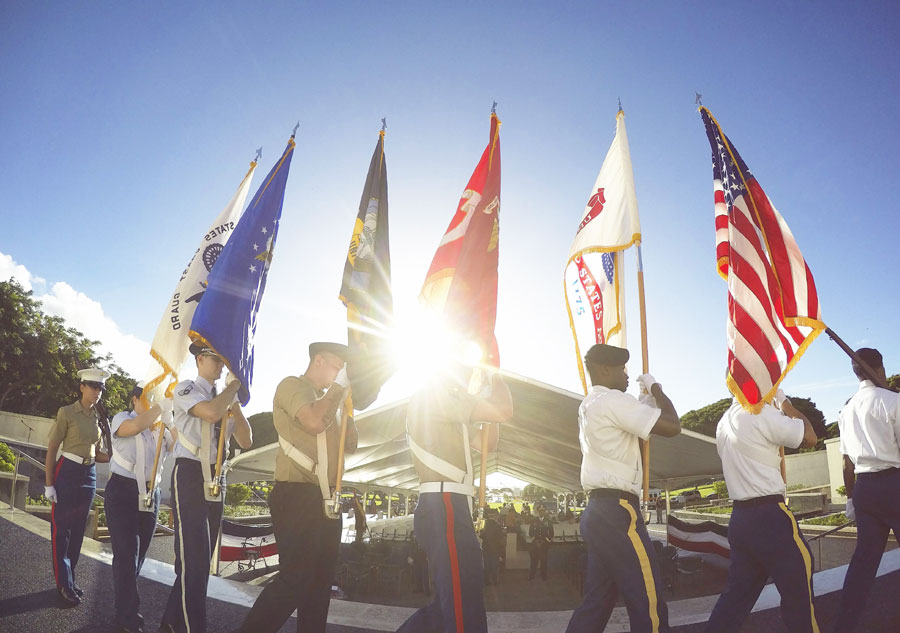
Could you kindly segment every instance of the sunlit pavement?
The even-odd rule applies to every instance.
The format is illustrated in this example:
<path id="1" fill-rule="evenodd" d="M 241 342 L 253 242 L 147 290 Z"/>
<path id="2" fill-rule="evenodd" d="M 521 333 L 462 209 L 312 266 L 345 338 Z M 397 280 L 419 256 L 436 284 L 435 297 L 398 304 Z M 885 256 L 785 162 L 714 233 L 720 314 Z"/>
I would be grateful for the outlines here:
<path id="1" fill-rule="evenodd" d="M 113 594 L 109 546 L 87 539 L 77 570 L 78 583 L 86 592 L 84 602 L 76 608 L 61 609 L 54 586 L 49 548 L 49 523 L 29 515 L 4 509 L 0 513 L 0 632 L 34 631 L 57 633 L 76 631 L 114 631 L 112 610 Z M 859 630 L 874 633 L 900 631 L 900 606 L 895 598 L 900 592 L 900 550 L 886 553 L 882 565 L 882 573 L 870 598 Z M 411 607 L 376 605 L 333 599 L 329 616 L 328 633 L 376 631 L 393 631 L 412 611 Z M 260 591 L 260 587 L 211 577 L 208 607 L 210 633 L 226 632 L 234 629 Z M 156 631 L 174 574 L 170 564 L 148 560 L 139 583 L 147 631 Z M 488 612 L 489 630 L 497 633 L 517 631 L 564 631 L 571 611 Z M 839 591 L 846 569 L 836 568 L 816 575 L 816 607 L 821 631 L 828 632 L 839 604 Z M 670 620 L 674 630 L 685 633 L 701 632 L 716 595 L 669 602 Z M 770 584 L 763 593 L 754 612 L 741 632 L 784 631 L 778 613 L 778 594 Z M 487 603 L 506 602 L 502 593 L 548 593 L 546 584 L 540 581 L 527 582 L 513 574 L 502 579 L 499 586 L 486 588 Z M 626 612 L 618 607 L 606 630 L 612 632 L 629 630 Z M 559 574 L 547 582 L 562 588 L 569 582 Z M 292 618 L 281 628 L 283 632 L 296 631 L 296 622 Z M 653 532 L 663 527 L 650 525 Z"/>

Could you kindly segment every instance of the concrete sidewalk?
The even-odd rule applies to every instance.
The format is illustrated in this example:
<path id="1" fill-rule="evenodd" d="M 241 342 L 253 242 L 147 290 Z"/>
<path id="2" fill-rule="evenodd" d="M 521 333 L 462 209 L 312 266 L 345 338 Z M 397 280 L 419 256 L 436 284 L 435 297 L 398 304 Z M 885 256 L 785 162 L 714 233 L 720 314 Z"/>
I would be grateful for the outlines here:
<path id="1" fill-rule="evenodd" d="M 77 569 L 79 583 L 86 591 L 84 602 L 76 608 L 60 609 L 54 585 L 50 558 L 49 523 L 26 514 L 2 509 L 0 513 L 0 632 L 44 632 L 48 633 L 113 631 L 111 554 L 109 546 L 87 539 Z M 895 597 L 900 594 L 900 550 L 885 554 L 876 586 L 859 629 L 868 633 L 895 632 L 900 630 L 900 604 Z M 332 599 L 327 633 L 364 633 L 370 631 L 394 631 L 413 611 L 408 607 L 375 605 Z M 259 587 L 213 577 L 210 581 L 208 604 L 209 633 L 223 633 L 233 630 L 242 619 L 260 591 Z M 139 582 L 147 633 L 156 631 L 174 576 L 171 565 L 148 559 Z M 565 630 L 571 610 L 519 612 L 488 612 L 489 630 L 493 633 L 524 631 L 560 632 Z M 669 602 L 670 624 L 677 633 L 700 633 L 717 595 Z M 821 632 L 828 633 L 839 603 L 839 591 L 846 568 L 840 567 L 817 574 L 815 580 L 817 598 L 816 606 Z M 784 631 L 777 609 L 779 598 L 773 586 L 768 585 L 741 633 Z M 623 608 L 617 608 L 606 630 L 611 633 L 629 631 L 627 615 Z M 296 621 L 291 619 L 281 629 L 282 633 L 296 631 Z"/>

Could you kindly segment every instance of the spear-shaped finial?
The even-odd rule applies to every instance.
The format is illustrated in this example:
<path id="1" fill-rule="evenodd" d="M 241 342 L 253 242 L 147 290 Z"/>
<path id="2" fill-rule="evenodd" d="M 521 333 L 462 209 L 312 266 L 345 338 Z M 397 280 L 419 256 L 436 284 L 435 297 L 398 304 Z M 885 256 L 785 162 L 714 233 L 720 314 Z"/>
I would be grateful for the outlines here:
<path id="1" fill-rule="evenodd" d="M 496 115 L 496 108 L 499 102 L 493 101 L 491 112 L 494 115 Z"/>
<path id="2" fill-rule="evenodd" d="M 621 102 L 621 98 L 618 98 L 618 111 L 620 112 L 624 111 L 623 110 Z"/>
<path id="3" fill-rule="evenodd" d="M 695 105 L 702 106 L 702 97 L 701 93 L 699 93 L 695 92 Z"/>
<path id="4" fill-rule="evenodd" d="M 256 149 L 256 155 L 253 161 L 254 162 L 258 163 L 261 157 L 263 147 L 262 146 Z"/>
<path id="5" fill-rule="evenodd" d="M 386 117 L 385 117 L 381 119 L 382 125 L 381 131 L 384 132 L 386 129 Z"/>
<path id="6" fill-rule="evenodd" d="M 292 138 L 294 138 L 300 126 L 300 124 L 299 119 L 297 123 L 295 126 L 294 126 L 292 134 Z"/>

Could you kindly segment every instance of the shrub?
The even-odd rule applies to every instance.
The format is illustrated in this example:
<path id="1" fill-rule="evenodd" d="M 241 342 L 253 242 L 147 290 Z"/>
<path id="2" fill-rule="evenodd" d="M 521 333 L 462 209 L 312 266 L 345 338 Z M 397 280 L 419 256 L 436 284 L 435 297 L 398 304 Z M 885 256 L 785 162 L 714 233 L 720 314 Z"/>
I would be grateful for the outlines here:
<path id="1" fill-rule="evenodd" d="M 843 512 L 804 520 L 801 523 L 807 524 L 829 526 L 835 526 L 842 525 L 850 521 Z"/>
<path id="2" fill-rule="evenodd" d="M 728 492 L 726 482 L 723 480 L 713 482 L 714 494 L 718 495 L 718 499 L 728 499 Z"/>
<path id="3" fill-rule="evenodd" d="M 16 457 L 10 448 L 4 443 L 0 442 L 0 472 L 13 472 Z"/>
<path id="4" fill-rule="evenodd" d="M 839 495 L 843 496 L 847 496 L 847 490 L 845 484 L 840 486 L 836 488 L 836 493 Z"/>
<path id="5" fill-rule="evenodd" d="M 227 485 L 225 500 L 225 505 L 242 505 L 248 500 L 251 495 L 251 489 L 247 485 L 239 483 Z"/>

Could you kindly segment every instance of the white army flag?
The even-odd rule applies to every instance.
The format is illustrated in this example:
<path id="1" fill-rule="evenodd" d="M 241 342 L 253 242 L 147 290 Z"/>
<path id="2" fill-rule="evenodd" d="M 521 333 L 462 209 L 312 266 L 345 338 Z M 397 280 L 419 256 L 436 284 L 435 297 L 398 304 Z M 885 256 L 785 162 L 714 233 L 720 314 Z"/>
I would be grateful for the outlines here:
<path id="1" fill-rule="evenodd" d="M 573 334 L 579 371 L 585 390 L 586 384 L 582 355 L 594 344 L 601 342 L 626 348 L 623 272 L 623 251 L 634 244 L 639 244 L 641 237 L 633 173 L 623 111 L 619 110 L 617 117 L 616 133 L 592 189 L 568 257 L 565 272 L 565 284 L 567 307 Z"/>
<path id="2" fill-rule="evenodd" d="M 162 316 L 152 343 L 150 354 L 153 360 L 145 382 L 145 396 L 153 392 L 158 402 L 168 386 L 174 386 L 178 381 L 178 374 L 188 355 L 190 342 L 189 333 L 193 314 L 206 288 L 207 278 L 224 246 L 237 224 L 243 210 L 257 162 L 253 161 L 233 197 L 209 228 L 180 278 Z M 171 376 L 170 381 L 164 386 L 165 376 Z"/>

